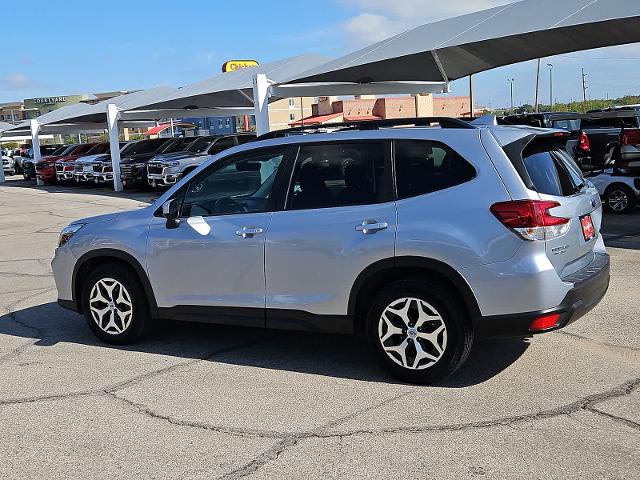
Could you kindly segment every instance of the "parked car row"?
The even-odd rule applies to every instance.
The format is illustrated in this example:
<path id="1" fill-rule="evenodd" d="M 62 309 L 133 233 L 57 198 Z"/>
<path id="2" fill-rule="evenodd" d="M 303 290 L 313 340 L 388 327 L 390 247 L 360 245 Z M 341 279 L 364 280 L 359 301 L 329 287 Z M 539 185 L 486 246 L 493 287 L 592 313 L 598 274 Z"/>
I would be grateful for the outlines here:
<path id="1" fill-rule="evenodd" d="M 209 156 L 214 155 L 234 146 L 243 144 L 255 139 L 255 134 L 230 134 L 219 136 L 213 136 L 151 139 L 120 143 L 120 173 L 123 184 L 126 188 L 135 187 L 169 187 L 203 163 Z M 25 179 L 38 178 L 46 184 L 63 183 L 85 183 L 102 184 L 114 181 L 109 142 L 68 145 L 57 145 L 55 149 L 50 146 L 41 148 L 42 158 L 34 167 L 32 158 L 24 161 L 23 175 Z"/>

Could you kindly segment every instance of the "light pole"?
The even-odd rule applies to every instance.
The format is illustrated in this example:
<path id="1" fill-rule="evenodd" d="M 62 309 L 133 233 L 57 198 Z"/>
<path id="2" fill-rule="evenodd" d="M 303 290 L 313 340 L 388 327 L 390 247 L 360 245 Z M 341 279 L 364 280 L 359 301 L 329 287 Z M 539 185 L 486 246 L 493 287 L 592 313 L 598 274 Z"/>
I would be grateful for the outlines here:
<path id="1" fill-rule="evenodd" d="M 511 78 L 509 79 L 507 79 L 507 80 L 510 85 L 510 93 L 511 111 L 513 114 L 514 110 L 514 87 L 515 79 Z"/>
<path id="2" fill-rule="evenodd" d="M 553 96 L 553 64 L 549 63 L 547 65 L 549 68 L 550 89 L 550 109 L 553 110 L 553 103 L 554 105 Z"/>

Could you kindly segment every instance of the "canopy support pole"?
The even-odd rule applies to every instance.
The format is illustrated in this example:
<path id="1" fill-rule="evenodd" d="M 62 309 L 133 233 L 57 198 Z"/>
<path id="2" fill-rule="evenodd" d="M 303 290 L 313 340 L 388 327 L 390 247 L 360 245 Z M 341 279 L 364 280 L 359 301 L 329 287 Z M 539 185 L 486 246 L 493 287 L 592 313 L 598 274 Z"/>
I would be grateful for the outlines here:
<path id="1" fill-rule="evenodd" d="M 117 106 L 114 104 L 107 104 L 107 125 L 109 137 L 113 177 L 113 181 L 114 191 L 119 192 L 123 191 L 123 186 L 120 174 L 120 157 L 119 134 L 118 122 L 119 114 Z"/>
<path id="2" fill-rule="evenodd" d="M 269 110 L 270 84 L 265 74 L 256 74 L 253 79 L 253 89 L 256 126 L 257 135 L 259 136 L 270 132 L 269 119 Z"/>
<path id="3" fill-rule="evenodd" d="M 436 51 L 432 49 L 431 53 L 444 81 L 446 89 L 445 93 L 449 93 L 450 89 L 450 81 Z"/>
<path id="4" fill-rule="evenodd" d="M 5 183 L 4 168 L 0 168 L 0 183 Z M 2 136 L 0 131 L 0 158 L 2 155 L 1 156 L 2 151 L 2 141 L 1 143 Z M 14 167 L 15 169 L 15 166 Z"/>
<path id="5" fill-rule="evenodd" d="M 30 128 L 32 139 L 33 159 L 33 163 L 34 173 L 36 176 L 36 182 L 38 186 L 44 185 L 44 181 L 37 175 L 36 165 L 41 159 L 40 143 L 39 140 L 40 126 L 37 119 L 30 119 Z"/>

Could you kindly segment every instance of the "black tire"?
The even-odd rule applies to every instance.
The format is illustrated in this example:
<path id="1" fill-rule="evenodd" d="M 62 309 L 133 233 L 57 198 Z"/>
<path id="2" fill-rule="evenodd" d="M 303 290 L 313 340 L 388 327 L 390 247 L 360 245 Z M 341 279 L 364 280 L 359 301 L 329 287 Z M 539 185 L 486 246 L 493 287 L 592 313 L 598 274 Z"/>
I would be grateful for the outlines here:
<path id="1" fill-rule="evenodd" d="M 637 203 L 637 199 L 634 191 L 628 186 L 624 184 L 615 184 L 608 187 L 604 195 L 604 203 L 605 209 L 609 212 L 617 214 L 626 214 L 631 213 L 635 210 Z M 619 202 L 622 198 L 626 197 L 626 205 Z"/>
<path id="2" fill-rule="evenodd" d="M 395 281 L 378 294 L 368 313 L 366 325 L 366 335 L 368 344 L 381 366 L 394 376 L 406 382 L 420 384 L 433 384 L 452 374 L 467 360 L 473 344 L 473 333 L 466 310 L 458 299 L 447 290 L 436 284 L 421 280 Z M 440 358 L 425 369 L 411 369 L 396 363 L 384 349 L 379 337 L 379 325 L 383 313 L 390 305 L 404 298 L 412 298 L 424 301 L 437 311 L 446 329 L 447 340 Z M 419 342 L 423 350 L 431 349 L 433 354 L 433 346 L 416 337 L 414 341 L 405 334 L 400 334 L 394 344 L 405 338 L 409 341 Z M 422 360 L 417 365 L 421 366 L 432 362 Z M 405 353 L 408 363 L 410 356 Z M 386 342 L 395 339 L 391 337 Z M 425 323 L 427 329 L 431 327 Z M 415 347 L 411 347 L 415 353 Z M 442 335 L 437 337 L 443 339 Z"/>
<path id="3" fill-rule="evenodd" d="M 134 343 L 143 337 L 149 330 L 151 323 L 147 298 L 143 288 L 135 274 L 125 266 L 115 263 L 101 265 L 91 272 L 85 282 L 85 286 L 82 293 L 82 306 L 86 321 L 93 332 L 98 338 L 107 343 L 118 345 Z M 109 332 L 98 326 L 90 307 L 90 297 L 93 289 L 100 281 L 109 279 L 116 280 L 126 289 L 132 307 L 123 309 L 132 312 L 128 325 L 125 326 L 120 317 L 116 317 L 117 325 L 122 331 L 118 332 L 112 327 Z M 103 327 L 108 326 L 108 312 L 102 322 Z M 93 302 L 102 310 L 102 304 Z M 108 304 L 104 304 L 105 309 Z"/>

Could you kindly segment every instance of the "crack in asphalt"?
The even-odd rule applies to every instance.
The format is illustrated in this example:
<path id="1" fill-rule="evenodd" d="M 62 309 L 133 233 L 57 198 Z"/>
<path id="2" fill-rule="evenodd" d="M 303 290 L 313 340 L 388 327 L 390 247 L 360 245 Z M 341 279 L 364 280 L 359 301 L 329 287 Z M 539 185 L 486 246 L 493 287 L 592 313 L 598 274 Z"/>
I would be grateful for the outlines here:
<path id="1" fill-rule="evenodd" d="M 315 432 L 325 430 L 346 422 L 364 414 L 400 399 L 414 393 L 417 389 L 412 389 L 384 400 L 374 405 L 366 407 L 339 418 L 326 423 L 310 431 L 294 434 L 290 434 L 255 458 L 249 462 L 237 468 L 218 477 L 219 480 L 233 480 L 245 477 L 254 473 L 264 466 L 276 460 L 283 453 L 287 450 L 295 446 L 305 439 L 314 437 Z"/>
<path id="2" fill-rule="evenodd" d="M 626 418 L 615 415 L 601 410 L 594 407 L 586 407 L 585 409 L 591 412 L 612 420 L 622 423 L 633 429 L 640 431 L 640 423 L 630 420 Z"/>
<path id="3" fill-rule="evenodd" d="M 293 434 L 283 439 L 250 462 L 219 477 L 222 480 L 233 480 L 245 477 L 254 473 L 261 468 L 277 459 L 282 453 L 307 439 L 314 438 L 322 439 L 350 437 L 360 435 L 389 435 L 403 433 L 409 434 L 431 432 L 458 431 L 481 428 L 490 428 L 503 426 L 511 427 L 515 424 L 540 420 L 572 414 L 581 411 L 590 411 L 594 413 L 602 414 L 613 420 L 617 420 L 635 429 L 640 429 L 640 425 L 626 419 L 602 412 L 594 407 L 598 404 L 613 399 L 629 395 L 640 387 L 640 378 L 625 383 L 606 392 L 591 395 L 565 406 L 525 415 L 507 417 L 490 421 L 472 422 L 464 424 L 438 425 L 418 427 L 402 427 L 385 429 L 355 430 L 340 432 L 324 432 L 331 428 L 411 394 L 415 392 L 415 389 L 393 397 L 373 406 L 358 411 L 305 433 Z"/>
<path id="4" fill-rule="evenodd" d="M 559 330 L 553 333 L 564 335 L 572 338 L 578 340 L 591 343 L 609 349 L 623 351 L 621 350 L 627 351 L 636 352 L 640 353 L 640 348 L 622 345 L 618 345 L 605 342 L 572 333 L 563 330 Z M 640 355 L 638 358 L 640 359 Z"/>
<path id="5" fill-rule="evenodd" d="M 122 397 L 115 396 L 116 392 L 141 382 L 172 371 L 191 366 L 197 363 L 210 360 L 219 355 L 246 348 L 259 344 L 262 340 L 256 340 L 251 342 L 218 349 L 202 357 L 179 363 L 143 374 L 110 385 L 88 390 L 55 394 L 16 398 L 0 399 L 0 406 L 56 400 L 63 400 L 71 398 L 92 395 L 115 394 L 111 396 L 126 400 Z M 27 347 L 32 345 L 30 342 Z"/>

